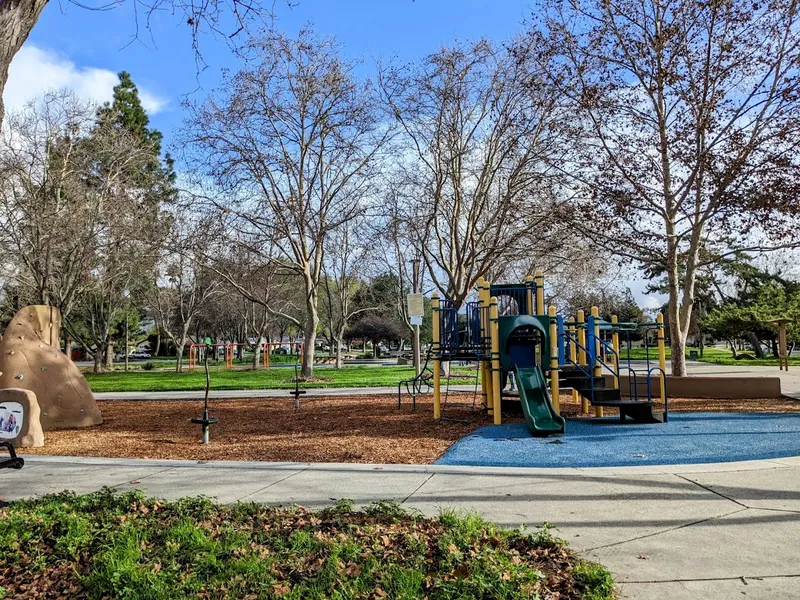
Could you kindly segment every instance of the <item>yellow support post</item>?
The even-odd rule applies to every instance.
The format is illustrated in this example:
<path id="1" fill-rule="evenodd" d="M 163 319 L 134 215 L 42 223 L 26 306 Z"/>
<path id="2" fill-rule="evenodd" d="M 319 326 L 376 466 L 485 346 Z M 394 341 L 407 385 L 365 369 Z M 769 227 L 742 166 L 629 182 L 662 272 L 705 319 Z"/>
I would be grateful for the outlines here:
<path id="1" fill-rule="evenodd" d="M 440 390 L 441 376 L 440 372 L 441 368 L 440 350 L 440 300 L 438 294 L 434 293 L 432 297 L 432 353 L 434 357 L 433 364 L 433 393 L 434 419 L 440 419 L 441 415 L 441 399 Z"/>
<path id="2" fill-rule="evenodd" d="M 488 320 L 489 294 L 489 284 L 484 277 L 480 277 L 477 284 L 480 311 L 481 333 L 481 338 L 484 339 L 490 336 L 490 324 Z M 487 408 L 488 414 L 492 414 L 493 410 L 491 380 L 491 372 L 486 360 L 481 360 L 480 366 L 482 403 Z"/>
<path id="3" fill-rule="evenodd" d="M 576 338 L 577 332 L 575 324 L 568 327 L 568 330 L 570 334 L 569 346 L 569 352 L 570 360 L 572 364 L 577 364 L 577 349 L 574 341 Z M 580 395 L 576 389 L 572 389 L 572 399 L 574 403 L 578 403 L 580 400 Z"/>
<path id="4" fill-rule="evenodd" d="M 660 384 L 660 397 L 662 404 L 666 403 L 666 389 L 665 382 L 666 364 L 664 318 L 663 314 L 659 313 L 656 320 L 658 325 L 657 338 L 659 362 L 659 366 L 663 372 L 659 374 Z"/>
<path id="5" fill-rule="evenodd" d="M 576 317 L 577 337 L 579 347 L 577 351 L 578 357 L 578 364 L 581 366 L 587 366 L 586 343 L 586 329 L 582 326 L 585 322 L 585 313 L 583 310 L 579 310 Z M 589 403 L 586 398 L 582 398 L 582 414 L 588 414 L 589 410 Z"/>
<path id="6" fill-rule="evenodd" d="M 612 346 L 614 353 L 612 366 L 617 374 L 619 374 L 619 354 L 620 350 L 619 339 L 619 333 L 616 327 L 618 323 L 618 319 L 617 315 L 611 315 L 612 333 Z M 614 387 L 619 388 L 620 384 L 618 376 L 614 375 Z"/>
<path id="7" fill-rule="evenodd" d="M 534 293 L 535 281 L 534 277 L 530 275 L 527 275 L 524 280 L 524 282 L 526 289 L 526 315 L 535 315 L 535 297 Z"/>
<path id="8" fill-rule="evenodd" d="M 537 269 L 535 273 L 536 295 L 536 315 L 545 315 L 544 296 L 544 277 L 542 269 Z"/>
<path id="9" fill-rule="evenodd" d="M 594 319 L 594 329 L 593 333 L 594 337 L 594 349 L 595 359 L 592 372 L 595 377 L 598 377 L 602 376 L 602 368 L 600 362 L 600 343 L 599 312 L 598 307 L 594 306 L 591 309 L 591 314 Z M 595 417 L 604 417 L 603 407 L 595 407 Z"/>
<path id="10" fill-rule="evenodd" d="M 499 318 L 498 309 L 498 299 L 491 296 L 490 303 L 491 350 L 492 389 L 494 424 L 498 425 L 502 423 L 501 408 L 500 364 Z"/>
<path id="11" fill-rule="evenodd" d="M 558 334 L 556 318 L 556 307 L 551 305 L 548 309 L 548 315 L 550 318 L 550 366 L 551 388 L 551 397 L 554 409 L 557 414 L 560 414 L 559 364 L 558 359 Z"/>

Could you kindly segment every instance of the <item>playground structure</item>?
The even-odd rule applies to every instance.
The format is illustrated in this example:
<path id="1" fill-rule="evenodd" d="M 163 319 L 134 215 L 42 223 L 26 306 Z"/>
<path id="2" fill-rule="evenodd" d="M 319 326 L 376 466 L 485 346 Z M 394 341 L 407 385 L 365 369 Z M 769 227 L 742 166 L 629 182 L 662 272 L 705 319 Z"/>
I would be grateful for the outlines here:
<path id="1" fill-rule="evenodd" d="M 301 356 L 304 350 L 304 342 L 291 342 L 287 343 L 277 342 L 267 342 L 262 344 L 262 360 L 264 368 L 270 368 L 270 355 L 273 348 L 279 349 L 288 346 L 290 354 Z"/>
<path id="2" fill-rule="evenodd" d="M 538 270 L 535 277 L 529 276 L 521 284 L 492 284 L 482 278 L 477 284 L 478 300 L 466 303 L 464 313 L 449 299 L 433 294 L 432 305 L 434 313 L 432 355 L 434 418 L 448 420 L 449 376 L 442 401 L 442 363 L 459 361 L 479 363 L 481 405 L 493 416 L 494 424 L 502 424 L 502 412 L 522 412 L 532 434 L 538 436 L 563 433 L 565 422 L 560 413 L 559 393 L 562 387 L 571 388 L 575 399 L 581 398 L 582 412 L 588 413 L 591 404 L 597 417 L 602 417 L 604 407 L 618 408 L 621 419 L 649 423 L 667 422 L 668 416 L 663 315 L 659 315 L 655 323 L 620 323 L 615 316 L 608 322 L 600 320 L 597 307 L 593 307 L 587 319 L 581 310 L 572 320 L 558 314 L 554 306 L 544 309 L 544 275 Z M 629 357 L 627 366 L 620 366 L 620 334 L 643 328 L 646 334 L 654 330 L 657 336 L 658 366 L 650 366 L 649 357 L 644 372 L 633 370 Z M 623 372 L 627 374 L 628 390 L 624 395 L 619 383 Z M 519 391 L 505 390 L 511 373 Z"/>
<path id="3" fill-rule="evenodd" d="M 243 349 L 252 345 L 245 343 L 224 342 L 211 344 L 201 343 L 191 344 L 189 350 L 189 369 L 196 369 L 198 362 L 202 363 L 209 348 L 212 348 L 212 355 L 215 359 L 221 352 L 224 359 L 225 367 L 229 369 L 233 368 L 234 361 L 237 357 L 241 359 L 243 355 Z M 291 354 L 302 355 L 304 343 L 300 342 L 280 343 L 282 342 L 266 342 L 261 345 L 262 353 L 262 363 L 265 368 L 270 368 L 270 353 L 273 348 L 279 348 L 288 346 Z"/>
<path id="4" fill-rule="evenodd" d="M 227 342 L 225 343 L 220 343 L 204 344 L 206 343 L 191 344 L 189 351 L 189 368 L 193 369 L 197 367 L 198 361 L 205 362 L 209 348 L 215 360 L 219 353 L 219 349 L 223 349 L 223 355 L 226 368 L 232 368 L 234 359 L 237 352 L 238 347 L 244 344 L 240 344 Z"/>
<path id="5" fill-rule="evenodd" d="M 429 393 L 432 388 L 433 372 L 430 365 L 431 361 L 433 344 L 430 344 L 427 349 L 424 362 L 421 366 L 418 374 L 413 378 L 402 380 L 398 383 L 398 400 L 397 407 L 401 409 L 403 388 L 405 388 L 406 393 L 412 397 L 412 407 L 415 411 L 417 397 Z"/>
<path id="6" fill-rule="evenodd" d="M 0 390 L 19 389 L 30 391 L 35 396 L 29 403 L 36 406 L 36 417 L 27 406 L 28 413 L 25 418 L 31 425 L 34 418 L 39 418 L 43 432 L 54 428 L 74 428 L 94 426 L 102 423 L 102 418 L 89 385 L 76 365 L 59 348 L 61 316 L 58 308 L 45 305 L 26 306 L 17 312 L 7 327 L 0 343 Z M 5 400 L 20 402 L 20 398 L 2 397 L 0 401 Z"/>

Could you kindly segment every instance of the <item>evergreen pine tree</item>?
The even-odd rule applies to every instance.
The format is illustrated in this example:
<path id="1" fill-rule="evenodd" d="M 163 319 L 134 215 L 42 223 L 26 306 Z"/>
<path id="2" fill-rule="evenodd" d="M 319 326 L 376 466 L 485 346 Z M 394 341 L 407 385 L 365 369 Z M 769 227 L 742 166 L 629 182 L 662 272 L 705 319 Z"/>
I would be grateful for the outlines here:
<path id="1" fill-rule="evenodd" d="M 175 193 L 173 186 L 175 180 L 174 161 L 167 152 L 162 163 L 161 156 L 163 136 L 161 132 L 156 129 L 151 129 L 149 118 L 141 102 L 137 88 L 128 72 L 123 71 L 118 74 L 119 82 L 113 89 L 113 100 L 104 104 L 98 111 L 98 126 L 109 125 L 126 130 L 132 134 L 144 144 L 149 145 L 153 154 L 153 162 L 147 175 L 151 177 L 157 174 L 163 178 L 163 185 L 158 186 L 160 201 L 170 201 Z"/>

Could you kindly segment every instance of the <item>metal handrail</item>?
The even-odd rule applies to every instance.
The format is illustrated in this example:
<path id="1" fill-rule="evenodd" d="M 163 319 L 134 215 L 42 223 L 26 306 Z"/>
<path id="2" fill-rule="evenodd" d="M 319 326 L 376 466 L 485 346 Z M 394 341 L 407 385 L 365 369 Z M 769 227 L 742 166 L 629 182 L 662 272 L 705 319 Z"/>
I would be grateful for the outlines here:
<path id="1" fill-rule="evenodd" d="M 601 366 L 601 373 L 602 371 L 602 367 L 606 367 L 613 376 L 619 378 L 619 368 L 620 370 L 619 361 L 619 353 L 614 349 L 612 344 L 598 336 L 590 335 L 597 340 L 608 350 L 615 356 L 615 364 L 617 369 L 616 373 L 609 365 L 602 361 L 599 361 L 597 357 L 594 357 L 595 361 L 599 362 Z"/>
<path id="2" fill-rule="evenodd" d="M 403 385 L 406 389 L 406 393 L 412 396 L 412 404 L 414 411 L 416 407 L 416 396 L 424 393 L 428 393 L 431 389 L 431 381 L 434 375 L 433 371 L 429 365 L 432 353 L 432 344 L 429 344 L 426 353 L 425 361 L 421 369 L 419 374 L 409 379 L 398 381 L 398 410 L 401 406 L 402 390 Z M 425 392 L 422 392 L 423 384 L 427 388 Z"/>
<path id="3" fill-rule="evenodd" d="M 629 381 L 629 398 L 630 396 L 630 391 L 632 388 L 633 392 L 634 401 L 638 402 L 638 385 L 637 372 L 629 366 L 627 367 L 621 367 L 631 373 L 632 375 L 631 381 Z"/>
<path id="4" fill-rule="evenodd" d="M 588 371 L 583 368 L 585 367 L 575 361 L 565 352 L 565 365 L 567 360 L 568 361 L 587 377 L 590 383 L 590 400 L 593 404 L 595 395 L 594 393 L 595 385 L 593 367 L 586 365 Z M 573 342 L 577 348 L 582 349 L 587 356 L 590 355 L 589 351 L 575 339 L 566 331 L 562 331 L 560 335 Z"/>
<path id="5" fill-rule="evenodd" d="M 668 422 L 668 410 L 667 376 L 664 369 L 658 366 L 648 369 L 647 387 L 648 395 L 648 400 L 652 403 L 651 387 L 652 371 L 659 371 L 661 376 L 663 376 L 664 392 L 664 422 Z"/>
<path id="6" fill-rule="evenodd" d="M 573 342 L 577 348 L 582 349 L 588 356 L 589 354 L 588 349 L 582 345 L 566 331 L 560 335 Z M 565 360 L 567 360 L 574 366 L 578 367 L 585 375 L 590 376 L 590 373 L 588 373 L 584 370 L 582 365 L 574 361 L 565 352 Z"/>
<path id="7" fill-rule="evenodd" d="M 656 324 L 656 325 L 645 327 L 643 334 L 644 341 L 645 355 L 646 363 L 649 373 L 650 365 L 649 348 L 648 339 L 647 335 L 649 331 L 657 331 L 662 328 Z M 656 343 L 656 348 L 658 347 Z M 629 354 L 630 357 L 630 351 Z"/>

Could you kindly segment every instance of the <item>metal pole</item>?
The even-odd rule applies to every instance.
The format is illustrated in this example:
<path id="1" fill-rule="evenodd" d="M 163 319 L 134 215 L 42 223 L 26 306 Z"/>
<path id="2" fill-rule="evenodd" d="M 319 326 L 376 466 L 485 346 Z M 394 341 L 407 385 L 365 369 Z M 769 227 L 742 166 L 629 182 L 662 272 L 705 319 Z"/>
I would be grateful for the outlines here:
<path id="1" fill-rule="evenodd" d="M 593 318 L 594 325 L 592 333 L 592 340 L 591 344 L 594 350 L 594 359 L 592 369 L 593 377 L 602 377 L 602 372 L 600 355 L 601 347 L 600 340 L 599 317 L 599 310 L 597 306 L 593 306 L 591 309 L 591 315 Z M 595 406 L 595 417 L 604 417 L 603 406 Z"/>
<path id="2" fill-rule="evenodd" d="M 481 372 L 482 394 L 482 402 L 487 407 L 487 411 L 490 416 L 494 414 L 494 410 L 492 382 L 491 367 L 491 326 L 489 320 L 490 290 L 490 284 L 485 278 L 480 277 L 477 283 L 480 315 L 480 332 L 482 340 L 483 350 L 487 352 L 488 359 L 481 360 L 480 366 Z"/>
<path id="3" fill-rule="evenodd" d="M 659 375 L 660 385 L 660 398 L 662 403 L 665 403 L 666 399 L 666 389 L 665 374 L 666 364 L 665 341 L 664 316 L 663 313 L 658 313 L 656 321 L 658 326 L 657 333 L 658 355 L 658 363 L 661 370 Z"/>
<path id="4" fill-rule="evenodd" d="M 585 317 L 585 310 L 578 310 L 576 320 L 578 347 L 577 353 L 578 357 L 578 364 L 581 366 L 587 366 L 587 357 L 586 353 L 587 341 L 586 329 L 584 325 Z M 581 410 L 582 414 L 588 414 L 589 410 L 589 402 L 586 398 L 582 398 L 582 406 Z M 591 374 L 591 369 L 588 369 Z"/>
<path id="5" fill-rule="evenodd" d="M 433 330 L 432 337 L 433 373 L 433 393 L 434 419 L 438 420 L 441 416 L 441 399 L 440 395 L 441 373 L 440 340 L 440 317 L 439 313 L 440 301 L 438 294 L 434 293 L 432 299 L 432 326 Z"/>
<path id="6" fill-rule="evenodd" d="M 420 341 L 420 326 L 416 324 L 412 326 L 413 328 L 413 338 L 412 342 L 413 360 L 416 376 L 420 376 L 421 370 Z M 411 260 L 412 268 L 412 292 L 417 295 L 418 292 L 418 286 L 419 268 L 420 260 L 418 258 Z"/>
<path id="7" fill-rule="evenodd" d="M 125 328 L 125 360 L 124 358 L 125 365 L 124 370 L 127 372 L 129 368 L 129 315 L 126 311 Z"/>
<path id="8" fill-rule="evenodd" d="M 544 294 L 544 277 L 543 272 L 540 268 L 535 271 L 536 299 L 536 314 L 541 315 L 545 315 Z"/>
<path id="9" fill-rule="evenodd" d="M 550 359 L 551 397 L 553 407 L 556 413 L 560 414 L 559 358 L 558 353 L 558 342 L 557 313 L 556 307 L 551 305 L 548 309 L 548 314 L 550 322 L 549 332 L 550 338 L 550 349 L 549 347 Z"/>
<path id="10" fill-rule="evenodd" d="M 498 298 L 493 296 L 490 299 L 490 307 L 489 316 L 491 332 L 491 360 L 492 382 L 493 418 L 493 422 L 496 426 L 502 424 L 501 403 L 500 364 L 499 318 L 498 309 Z"/>

